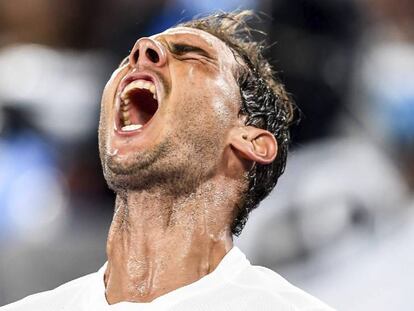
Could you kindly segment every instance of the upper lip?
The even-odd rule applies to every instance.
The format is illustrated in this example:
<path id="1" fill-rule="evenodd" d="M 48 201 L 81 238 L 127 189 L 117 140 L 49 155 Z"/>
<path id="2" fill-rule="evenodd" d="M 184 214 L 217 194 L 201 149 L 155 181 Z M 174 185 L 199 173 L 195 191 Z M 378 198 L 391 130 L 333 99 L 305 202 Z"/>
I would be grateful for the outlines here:
<path id="1" fill-rule="evenodd" d="M 155 75 L 148 72 L 133 72 L 124 76 L 118 88 L 118 94 L 120 95 L 126 86 L 130 83 L 136 80 L 143 79 L 151 82 L 154 83 L 156 91 L 158 103 L 160 100 L 160 85 L 159 81 Z"/>

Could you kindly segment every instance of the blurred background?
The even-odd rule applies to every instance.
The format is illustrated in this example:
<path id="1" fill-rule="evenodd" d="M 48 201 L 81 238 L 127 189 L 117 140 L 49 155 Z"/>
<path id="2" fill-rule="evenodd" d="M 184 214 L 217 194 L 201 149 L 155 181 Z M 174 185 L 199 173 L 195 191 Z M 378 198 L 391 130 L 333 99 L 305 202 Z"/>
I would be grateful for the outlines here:
<path id="1" fill-rule="evenodd" d="M 114 198 L 103 180 L 97 149 L 97 130 L 100 94 L 111 73 L 139 37 L 156 33 L 200 13 L 248 8 L 263 12 L 268 16 L 256 25 L 267 33 L 266 40 L 273 45 L 265 52 L 303 112 L 302 123 L 293 130 L 293 143 L 286 171 L 272 195 L 252 214 L 243 234 L 235 242 L 254 263 L 272 268 L 293 283 L 340 310 L 413 310 L 412 281 L 414 274 L 414 54 L 414 2 L 410 0 L 224 0 L 217 1 L 163 0 L 144 1 L 129 0 L 15 0 L 0 2 L 0 306 L 34 293 L 52 288 L 75 278 L 95 271 L 104 263 L 106 235 L 111 220 Z"/>

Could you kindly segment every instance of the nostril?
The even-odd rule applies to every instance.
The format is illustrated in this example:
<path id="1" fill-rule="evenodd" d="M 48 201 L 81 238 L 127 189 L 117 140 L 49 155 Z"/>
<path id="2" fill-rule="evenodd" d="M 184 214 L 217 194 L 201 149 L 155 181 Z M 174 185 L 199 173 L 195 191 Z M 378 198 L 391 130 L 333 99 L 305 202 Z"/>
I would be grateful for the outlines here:
<path id="1" fill-rule="evenodd" d="M 149 59 L 150 60 L 154 63 L 158 63 L 159 61 L 159 57 L 158 53 L 154 50 L 150 48 L 148 48 L 146 52 L 146 55 Z"/>
<path id="2" fill-rule="evenodd" d="M 135 49 L 137 50 L 134 52 L 132 57 L 135 63 L 137 63 L 139 58 L 139 49 Z"/>

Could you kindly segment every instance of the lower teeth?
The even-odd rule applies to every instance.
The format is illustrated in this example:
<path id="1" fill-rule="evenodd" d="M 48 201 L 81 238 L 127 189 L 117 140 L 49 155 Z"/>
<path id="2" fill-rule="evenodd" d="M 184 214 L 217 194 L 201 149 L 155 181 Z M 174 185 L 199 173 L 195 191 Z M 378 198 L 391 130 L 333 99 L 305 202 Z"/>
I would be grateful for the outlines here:
<path id="1" fill-rule="evenodd" d="M 131 125 L 124 126 L 120 129 L 122 129 L 122 131 L 132 131 L 142 128 L 142 125 L 138 124 L 133 124 Z"/>

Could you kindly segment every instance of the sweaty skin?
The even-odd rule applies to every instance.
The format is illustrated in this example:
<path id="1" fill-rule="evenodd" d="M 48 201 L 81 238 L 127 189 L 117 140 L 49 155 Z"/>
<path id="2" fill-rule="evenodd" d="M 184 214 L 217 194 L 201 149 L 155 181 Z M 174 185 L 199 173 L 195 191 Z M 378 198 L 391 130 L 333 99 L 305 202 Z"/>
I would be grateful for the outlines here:
<path id="1" fill-rule="evenodd" d="M 116 70 L 107 84 L 103 93 L 99 134 L 100 153 L 105 177 L 109 185 L 116 193 L 115 211 L 107 242 L 108 265 L 105 274 L 106 297 L 109 304 L 125 301 L 136 302 L 149 302 L 173 290 L 196 281 L 214 270 L 224 256 L 233 247 L 231 226 L 241 194 L 246 188 L 246 174 L 254 161 L 268 164 L 275 158 L 276 147 L 268 149 L 269 142 L 275 144 L 274 138 L 261 130 L 245 126 L 242 118 L 238 116 L 240 93 L 234 75 L 237 63 L 233 54 L 225 43 L 208 33 L 195 29 L 179 27 L 151 37 L 138 40 L 126 61 Z M 147 74 L 154 78 L 158 96 L 159 108 L 149 124 L 143 129 L 131 135 L 121 135 L 115 126 L 117 96 L 123 79 L 134 73 Z M 174 45 L 183 43 L 197 48 L 182 53 L 175 50 Z"/>

